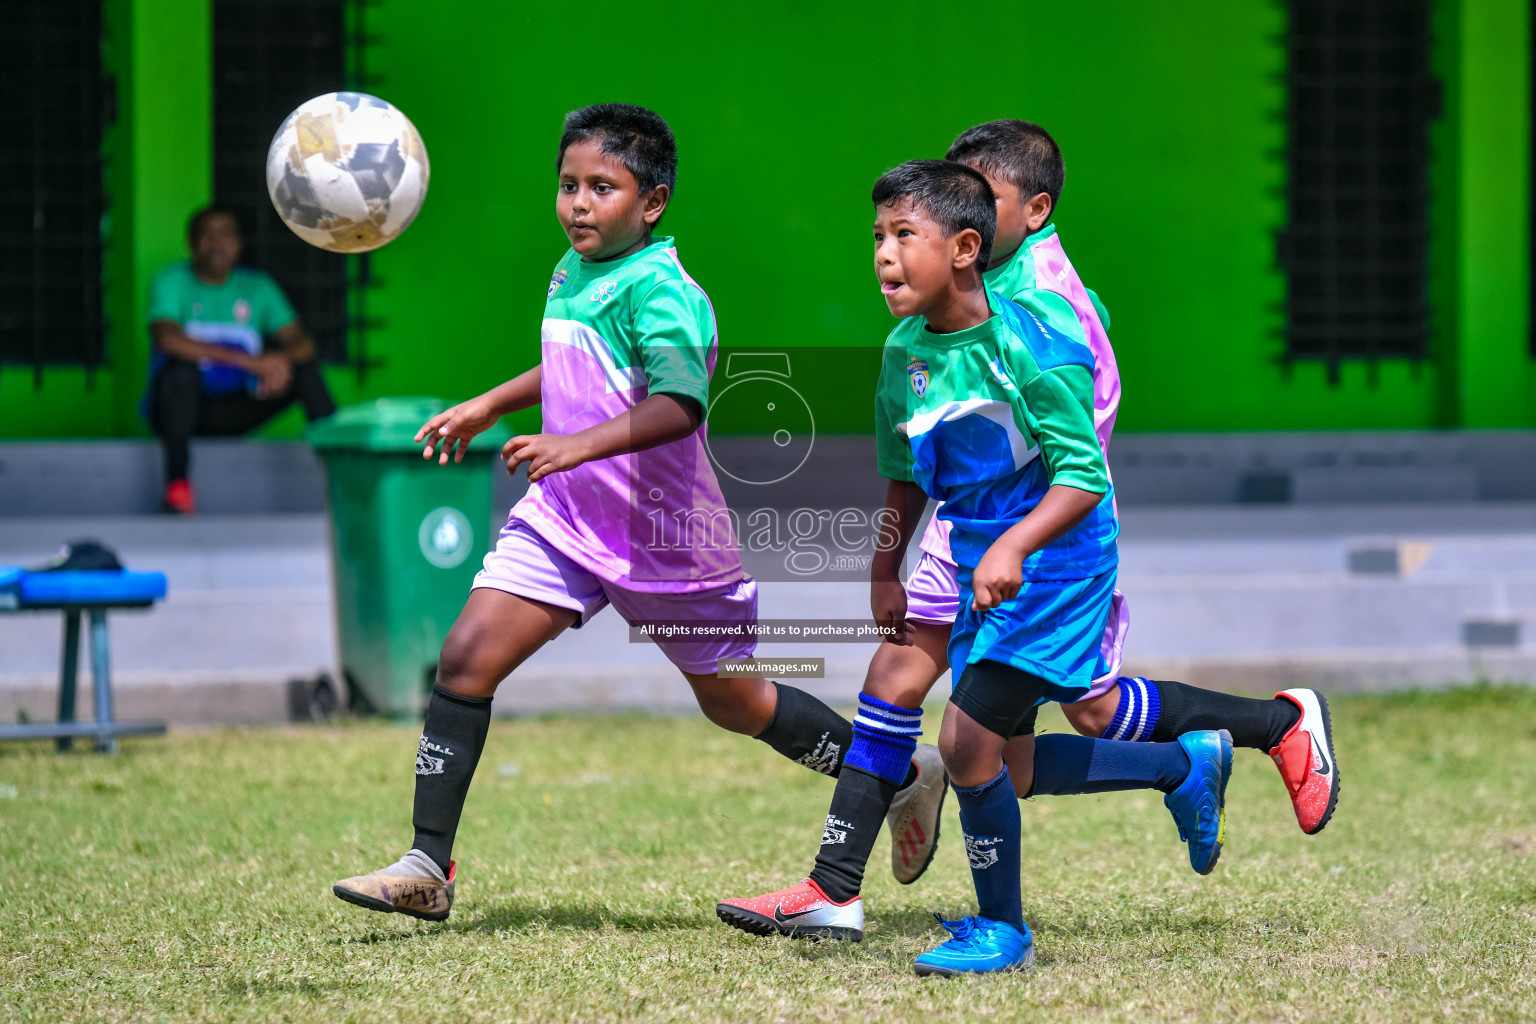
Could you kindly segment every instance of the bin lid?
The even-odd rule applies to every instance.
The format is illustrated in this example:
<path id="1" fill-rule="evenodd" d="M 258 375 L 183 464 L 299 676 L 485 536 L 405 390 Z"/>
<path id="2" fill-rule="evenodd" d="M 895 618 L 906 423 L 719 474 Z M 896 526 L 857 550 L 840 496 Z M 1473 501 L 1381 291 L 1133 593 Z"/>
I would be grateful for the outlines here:
<path id="1" fill-rule="evenodd" d="M 429 418 L 449 407 L 450 403 L 440 398 L 426 397 L 389 397 L 341 408 L 333 416 L 310 425 L 306 437 L 317 450 L 335 449 L 386 452 L 419 453 L 422 447 L 415 440 L 415 434 Z M 499 448 L 512 434 L 499 423 L 474 438 L 473 449 L 488 451 Z"/>

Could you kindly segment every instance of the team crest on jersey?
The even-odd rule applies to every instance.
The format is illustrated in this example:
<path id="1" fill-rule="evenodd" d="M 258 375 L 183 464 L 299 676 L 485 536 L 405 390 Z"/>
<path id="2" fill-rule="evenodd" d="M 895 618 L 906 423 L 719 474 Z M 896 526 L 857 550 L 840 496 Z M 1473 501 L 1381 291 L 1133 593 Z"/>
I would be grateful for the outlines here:
<path id="1" fill-rule="evenodd" d="M 927 362 L 914 356 L 909 361 L 906 368 L 913 391 L 918 398 L 924 397 L 930 383 L 930 370 Z"/>
<path id="2" fill-rule="evenodd" d="M 568 275 L 564 269 L 556 271 L 553 275 L 548 289 L 547 298 L 552 298 L 565 281 Z"/>
<path id="3" fill-rule="evenodd" d="M 244 299 L 238 299 L 233 305 L 233 314 L 237 322 L 242 323 L 247 323 L 250 319 L 252 310 L 250 302 Z"/>

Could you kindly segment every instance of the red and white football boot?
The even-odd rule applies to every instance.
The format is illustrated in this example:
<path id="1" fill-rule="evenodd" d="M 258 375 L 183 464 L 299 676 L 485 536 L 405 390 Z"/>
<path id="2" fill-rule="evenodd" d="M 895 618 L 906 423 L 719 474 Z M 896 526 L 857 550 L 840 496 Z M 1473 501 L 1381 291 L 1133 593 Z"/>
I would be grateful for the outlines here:
<path id="1" fill-rule="evenodd" d="M 1331 737 L 1331 723 L 1327 701 L 1317 690 L 1296 687 L 1276 694 L 1276 699 L 1287 699 L 1299 709 L 1301 717 L 1276 747 L 1269 751 L 1289 792 L 1300 829 L 1309 836 L 1324 829 L 1334 812 L 1340 788 L 1340 779 Z"/>
<path id="2" fill-rule="evenodd" d="M 815 882 L 808 879 L 787 889 L 752 898 L 731 898 L 717 904 L 717 916 L 727 924 L 752 934 L 763 935 L 777 933 L 794 937 L 814 937 L 861 942 L 863 919 L 862 896 L 857 896 L 842 905 L 832 901 Z"/>
<path id="3" fill-rule="evenodd" d="M 898 790 L 887 815 L 887 820 L 892 841 L 892 871 L 897 881 L 904 885 L 913 883 L 926 871 L 932 861 L 938 840 L 943 803 L 949 787 L 949 779 L 938 749 L 931 744 L 918 744 L 911 762 L 919 773 L 910 785 Z"/>

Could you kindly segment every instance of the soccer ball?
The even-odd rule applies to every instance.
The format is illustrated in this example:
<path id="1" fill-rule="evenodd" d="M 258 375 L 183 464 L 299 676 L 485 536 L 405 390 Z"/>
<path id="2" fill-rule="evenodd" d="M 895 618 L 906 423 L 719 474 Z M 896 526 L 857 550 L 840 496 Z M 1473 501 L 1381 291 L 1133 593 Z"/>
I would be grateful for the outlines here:
<path id="1" fill-rule="evenodd" d="M 400 110 L 375 96 L 353 92 L 323 94 L 302 104 L 286 118 L 270 144 L 266 168 L 267 187 L 274 206 L 286 225 L 308 243 L 336 252 L 353 253 L 377 249 L 401 234 L 416 217 L 427 193 L 430 169 L 426 151 L 418 131 Z"/>

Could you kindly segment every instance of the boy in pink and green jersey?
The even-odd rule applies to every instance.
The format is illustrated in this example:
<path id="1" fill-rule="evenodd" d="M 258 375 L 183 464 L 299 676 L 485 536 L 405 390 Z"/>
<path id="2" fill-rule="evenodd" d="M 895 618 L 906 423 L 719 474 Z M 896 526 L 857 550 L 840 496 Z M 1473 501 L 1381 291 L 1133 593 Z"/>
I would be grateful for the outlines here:
<path id="1" fill-rule="evenodd" d="M 806 692 L 757 677 L 721 677 L 717 660 L 753 654 L 757 585 L 743 571 L 732 525 L 706 449 L 704 416 L 717 346 L 716 318 L 704 290 L 683 270 L 673 239 L 654 234 L 676 183 L 676 145 L 669 127 L 656 113 L 630 104 L 598 104 L 567 115 L 557 157 L 557 215 L 571 245 L 548 282 L 539 366 L 426 422 L 417 436 L 426 457 L 461 459 L 470 440 L 510 411 L 542 405 L 543 432 L 513 438 L 501 450 L 510 471 L 526 462 L 531 488 L 515 506 L 443 647 L 417 755 L 412 847 L 386 868 L 336 882 L 334 895 L 369 909 L 443 921 L 450 913 L 457 874 L 451 854 L 468 789 L 489 729 L 492 698 L 501 682 L 534 652 L 568 628 L 578 628 L 609 603 L 632 625 L 697 622 L 719 638 L 704 642 L 663 634 L 656 643 L 689 681 L 704 715 L 727 729 L 759 738 L 786 758 L 835 776 L 852 741 L 852 724 Z"/>

